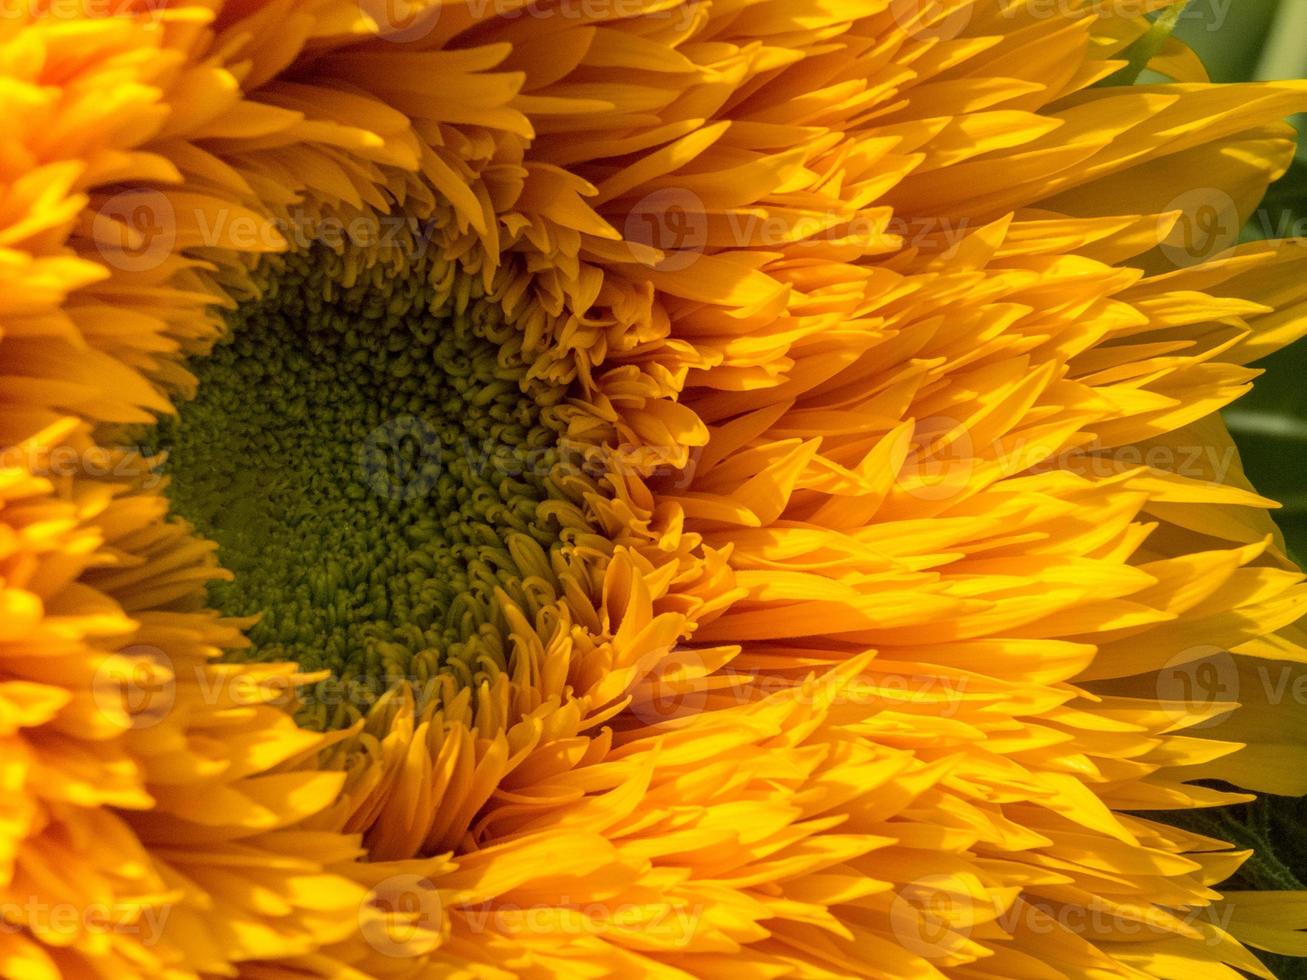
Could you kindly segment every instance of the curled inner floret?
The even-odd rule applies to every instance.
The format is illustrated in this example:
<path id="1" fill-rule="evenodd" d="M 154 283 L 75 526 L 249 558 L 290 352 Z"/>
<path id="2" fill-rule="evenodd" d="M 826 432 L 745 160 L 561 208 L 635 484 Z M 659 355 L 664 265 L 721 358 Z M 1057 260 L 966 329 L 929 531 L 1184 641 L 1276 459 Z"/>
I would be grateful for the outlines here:
<path id="1" fill-rule="evenodd" d="M 521 331 L 474 278 L 439 258 L 415 257 L 401 273 L 364 255 L 318 246 L 276 261 L 259 296 L 230 313 L 228 334 L 206 357 L 195 359 L 198 394 L 159 428 L 159 448 L 167 450 L 173 507 L 219 546 L 219 560 L 234 576 L 211 586 L 211 602 L 225 614 L 260 617 L 249 629 L 248 660 L 294 660 L 308 670 L 330 670 L 333 680 L 310 695 L 309 721 L 328 726 L 347 722 L 396 682 L 411 683 L 420 702 L 449 687 L 472 688 L 480 677 L 508 669 L 511 644 L 501 605 L 509 601 L 532 617 L 559 597 L 549 552 L 560 542 L 568 510 L 558 479 L 565 452 L 566 388 L 532 376 L 520 343 Z"/>

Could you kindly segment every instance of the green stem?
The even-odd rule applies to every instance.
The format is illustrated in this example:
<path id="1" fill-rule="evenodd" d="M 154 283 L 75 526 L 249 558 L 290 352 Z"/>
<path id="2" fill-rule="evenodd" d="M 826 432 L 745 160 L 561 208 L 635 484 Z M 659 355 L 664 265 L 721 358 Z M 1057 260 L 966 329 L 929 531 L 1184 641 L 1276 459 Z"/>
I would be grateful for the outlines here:
<path id="1" fill-rule="evenodd" d="M 1150 62 L 1159 54 L 1174 31 L 1181 17 L 1192 0 L 1178 0 L 1159 15 L 1152 23 L 1148 31 L 1128 47 L 1123 53 L 1129 63 L 1098 84 L 1107 87 L 1133 85 L 1147 68 Z"/>

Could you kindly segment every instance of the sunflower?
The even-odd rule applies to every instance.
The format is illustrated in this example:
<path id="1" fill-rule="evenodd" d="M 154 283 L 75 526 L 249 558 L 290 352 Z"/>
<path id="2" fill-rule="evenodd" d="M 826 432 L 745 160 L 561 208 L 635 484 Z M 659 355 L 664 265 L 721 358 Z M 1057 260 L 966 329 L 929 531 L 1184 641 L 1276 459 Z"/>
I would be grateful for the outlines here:
<path id="1" fill-rule="evenodd" d="M 829 977 L 958 978 L 1271 977 L 1254 953 L 1307 954 L 1307 894 L 1225 886 L 1253 853 L 1186 825 L 1182 814 L 1307 791 L 1307 592 L 1217 413 L 1250 387 L 1255 360 L 1307 332 L 1307 247 L 1294 241 L 1236 245 L 1238 229 L 1294 154 L 1285 118 L 1307 108 L 1307 82 L 1212 85 L 1192 52 L 1167 35 L 1168 3 L 1073 0 L 22 0 L 0 22 L 0 917 L 0 975 L 7 977 Z"/>

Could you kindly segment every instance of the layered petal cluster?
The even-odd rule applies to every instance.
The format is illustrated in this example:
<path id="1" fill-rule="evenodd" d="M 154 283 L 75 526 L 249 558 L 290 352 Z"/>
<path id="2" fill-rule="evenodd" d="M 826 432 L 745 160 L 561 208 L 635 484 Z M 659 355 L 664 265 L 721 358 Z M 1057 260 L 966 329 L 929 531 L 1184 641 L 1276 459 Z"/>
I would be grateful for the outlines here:
<path id="1" fill-rule="evenodd" d="M 1239 227 L 1292 158 L 1307 82 L 1213 85 L 1178 41 L 1157 48 L 1148 17 L 1164 0 L 499 0 L 393 4 L 363 0 L 49 0 L 0 18 L 0 917 L 0 975 L 20 977 L 679 977 L 1102 978 L 1271 976 L 1253 952 L 1307 953 L 1307 896 L 1223 889 L 1250 853 L 1176 827 L 1166 813 L 1307 792 L 1306 591 L 1218 416 L 1257 375 L 1248 364 L 1307 332 L 1307 244 L 1236 244 Z M 453 654 L 401 608 L 362 676 L 385 685 L 345 704 L 314 700 L 334 661 L 269 658 L 258 623 L 296 623 L 292 609 L 214 609 L 233 577 L 184 506 L 150 434 L 159 418 L 182 420 L 233 321 L 246 331 L 291 282 L 293 311 L 337 303 L 362 337 L 414 309 L 495 346 L 484 389 L 458 391 L 478 408 L 518 395 L 549 402 L 549 468 L 535 483 L 485 484 L 450 539 L 467 584 L 442 616 Z M 396 376 L 468 375 L 395 344 Z M 1167 84 L 1130 85 L 1120 72 L 1143 49 Z M 335 571 L 309 569 L 304 589 L 332 605 Z M 415 596 L 440 583 L 405 570 Z"/>

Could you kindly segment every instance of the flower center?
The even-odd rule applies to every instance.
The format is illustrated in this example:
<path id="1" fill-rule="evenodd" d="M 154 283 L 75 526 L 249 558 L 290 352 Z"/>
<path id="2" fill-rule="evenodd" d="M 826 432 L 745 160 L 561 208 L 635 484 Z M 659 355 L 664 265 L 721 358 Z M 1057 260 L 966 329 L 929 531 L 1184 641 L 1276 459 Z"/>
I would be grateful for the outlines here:
<path id="1" fill-rule="evenodd" d="M 199 379 L 198 394 L 158 427 L 159 448 L 167 451 L 173 508 L 219 546 L 219 559 L 235 578 L 211 585 L 211 604 L 226 615 L 261 617 L 247 632 L 253 646 L 242 660 L 294 660 L 309 670 L 329 669 L 338 687 L 309 691 L 306 712 L 322 728 L 347 723 L 397 681 L 412 684 L 422 701 L 425 685 L 473 686 L 483 674 L 506 670 L 510 649 L 501 604 L 507 598 L 530 614 L 556 598 L 548 555 L 562 532 L 549 499 L 555 497 L 566 388 L 529 377 L 518 330 L 473 278 L 438 260 L 392 264 L 318 247 L 279 260 L 260 297 L 231 313 L 227 337 L 190 367 Z"/>

